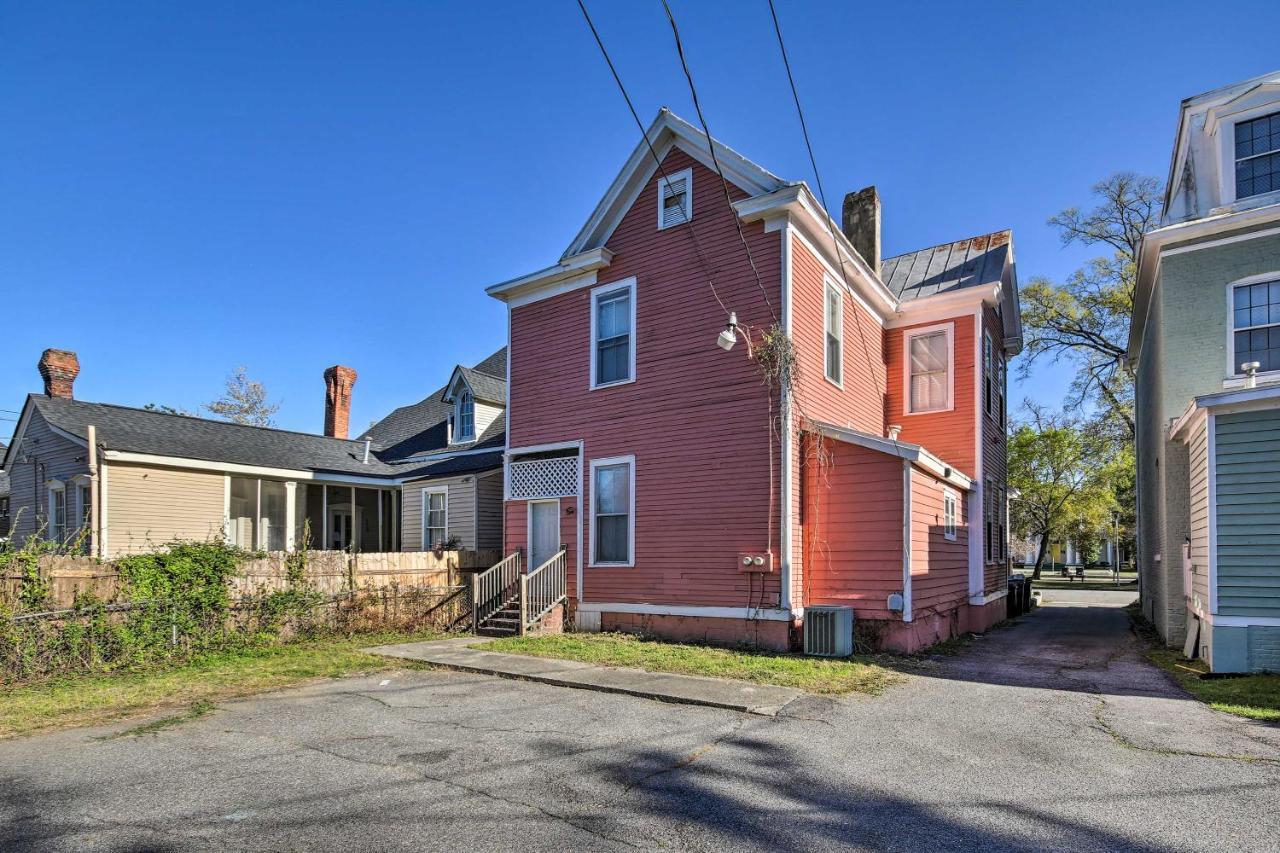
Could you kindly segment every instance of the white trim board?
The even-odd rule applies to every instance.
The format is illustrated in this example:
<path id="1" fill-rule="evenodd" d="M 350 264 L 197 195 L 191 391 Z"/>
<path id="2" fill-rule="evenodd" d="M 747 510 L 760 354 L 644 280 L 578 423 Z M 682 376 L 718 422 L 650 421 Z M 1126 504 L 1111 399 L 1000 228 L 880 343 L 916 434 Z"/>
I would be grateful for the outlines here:
<path id="1" fill-rule="evenodd" d="M 588 613 L 619 613 L 741 619 L 745 620 L 790 621 L 794 615 L 790 610 L 769 608 L 765 609 L 713 606 L 585 602 L 578 604 L 578 611 Z"/>
<path id="2" fill-rule="evenodd" d="M 946 482 L 967 491 L 971 489 L 974 481 L 954 467 L 949 465 L 919 445 L 894 440 L 820 422 L 814 422 L 814 429 L 826 437 L 901 458 L 909 462 L 915 463 L 925 470 Z"/>

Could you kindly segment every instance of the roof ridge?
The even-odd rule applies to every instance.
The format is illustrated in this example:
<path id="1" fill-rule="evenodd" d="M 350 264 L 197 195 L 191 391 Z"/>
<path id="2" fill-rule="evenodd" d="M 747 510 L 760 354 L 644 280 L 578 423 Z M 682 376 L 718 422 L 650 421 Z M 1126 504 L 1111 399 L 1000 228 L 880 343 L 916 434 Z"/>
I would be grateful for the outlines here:
<path id="1" fill-rule="evenodd" d="M 883 258 L 881 263 L 888 261 L 933 250 L 954 246 L 958 244 L 970 242 L 984 238 L 988 238 L 1003 234 L 1012 234 L 1012 228 L 1003 228 L 995 231 L 931 245 Z"/>
<path id="2" fill-rule="evenodd" d="M 138 412 L 151 415 L 197 421 L 210 424 L 302 436 L 358 445 L 362 445 L 364 441 L 357 439 L 342 439 L 327 435 L 273 427 L 238 423 L 183 413 L 163 411 L 141 407 L 74 399 L 68 402 L 84 405 Z M 31 394 L 31 398 L 51 402 L 54 398 L 43 394 Z"/>

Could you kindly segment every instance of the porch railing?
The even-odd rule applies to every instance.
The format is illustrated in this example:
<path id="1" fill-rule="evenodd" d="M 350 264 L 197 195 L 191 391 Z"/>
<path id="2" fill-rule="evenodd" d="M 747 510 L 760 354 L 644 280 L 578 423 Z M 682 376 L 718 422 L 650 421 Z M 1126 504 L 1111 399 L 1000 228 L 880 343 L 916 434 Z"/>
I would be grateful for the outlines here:
<path id="1" fill-rule="evenodd" d="M 476 575 L 473 580 L 472 593 L 473 630 L 477 629 L 492 615 L 503 608 L 521 590 L 521 561 L 519 552 L 514 552 L 490 568 Z"/>
<path id="2" fill-rule="evenodd" d="M 557 554 L 527 574 L 520 577 L 520 633 L 524 634 L 545 615 L 566 598 L 566 575 L 567 553 L 565 549 L 561 549 Z"/>

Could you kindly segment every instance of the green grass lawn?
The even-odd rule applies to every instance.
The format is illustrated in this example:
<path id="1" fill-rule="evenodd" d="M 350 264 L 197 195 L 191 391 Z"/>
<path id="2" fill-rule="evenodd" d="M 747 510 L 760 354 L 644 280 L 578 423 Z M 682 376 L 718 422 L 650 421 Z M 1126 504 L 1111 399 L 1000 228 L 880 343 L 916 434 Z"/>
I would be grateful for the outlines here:
<path id="1" fill-rule="evenodd" d="M 215 701 L 292 686 L 321 678 L 333 678 L 415 665 L 360 652 L 363 647 L 415 640 L 435 639 L 436 635 L 396 633 L 309 641 L 212 656 L 182 666 L 154 672 L 70 676 L 24 685 L 0 687 L 0 739 L 75 726 L 102 724 L 170 708 L 184 712 L 168 720 L 190 719 L 208 712 Z"/>
<path id="2" fill-rule="evenodd" d="M 707 646 L 664 642 L 639 638 L 628 634 L 595 633 L 503 638 L 484 645 L 485 650 L 566 659 L 609 666 L 637 668 L 643 670 L 725 678 L 791 687 L 819 694 L 862 693 L 876 695 L 901 678 L 897 673 L 872 658 L 828 659 L 742 649 L 726 649 Z"/>
<path id="3" fill-rule="evenodd" d="M 1203 661 L 1187 661 L 1179 651 L 1163 648 L 1153 648 L 1148 651 L 1148 658 L 1171 673 L 1183 688 L 1197 698 L 1217 710 L 1261 721 L 1280 722 L 1280 674 L 1266 674 L 1201 678 L 1208 670 Z"/>

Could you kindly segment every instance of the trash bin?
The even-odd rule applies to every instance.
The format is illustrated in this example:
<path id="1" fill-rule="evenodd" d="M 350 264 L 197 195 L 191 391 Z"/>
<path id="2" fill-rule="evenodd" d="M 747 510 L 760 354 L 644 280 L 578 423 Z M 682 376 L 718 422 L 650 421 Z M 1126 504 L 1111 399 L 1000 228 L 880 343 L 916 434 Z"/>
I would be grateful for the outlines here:
<path id="1" fill-rule="evenodd" d="M 1010 574 L 1008 581 L 1008 603 L 1007 614 L 1010 619 L 1025 613 L 1024 604 L 1024 592 L 1028 586 L 1025 576 L 1020 573 Z"/>
<path id="2" fill-rule="evenodd" d="M 1024 612 L 1030 612 L 1033 608 L 1035 603 L 1033 593 L 1033 583 L 1034 579 L 1031 577 L 1026 577 L 1024 583 Z"/>

